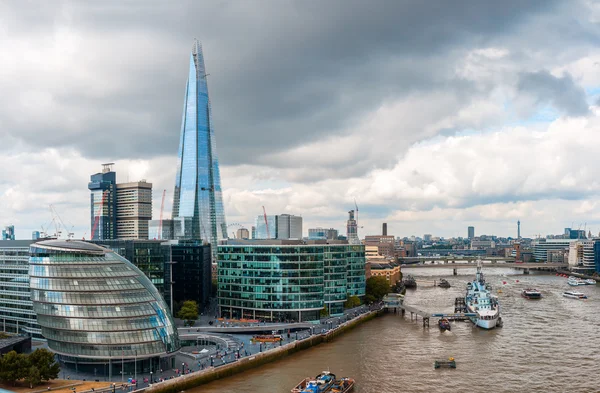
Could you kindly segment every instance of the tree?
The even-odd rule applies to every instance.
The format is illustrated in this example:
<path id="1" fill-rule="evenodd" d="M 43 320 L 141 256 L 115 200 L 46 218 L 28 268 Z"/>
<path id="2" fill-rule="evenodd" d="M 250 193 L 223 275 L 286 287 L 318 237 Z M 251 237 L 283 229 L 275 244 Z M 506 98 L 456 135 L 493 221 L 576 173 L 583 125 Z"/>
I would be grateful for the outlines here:
<path id="1" fill-rule="evenodd" d="M 0 380 L 10 383 L 14 385 L 16 381 L 22 379 L 27 376 L 27 373 L 29 369 L 29 364 L 27 356 L 23 354 L 19 354 L 15 351 L 10 351 L 4 355 L 0 361 Z"/>
<path id="2" fill-rule="evenodd" d="M 216 298 L 217 297 L 218 283 L 216 279 L 212 279 L 211 282 L 211 296 L 212 298 Z"/>
<path id="3" fill-rule="evenodd" d="M 36 368 L 39 374 L 41 381 L 46 381 L 58 378 L 60 370 L 59 364 L 55 361 L 54 354 L 45 348 L 37 349 L 27 357 L 32 367 Z"/>
<path id="4" fill-rule="evenodd" d="M 320 315 L 321 317 L 325 317 L 329 316 L 329 313 L 326 307 L 324 307 L 324 308 L 320 310 Z"/>
<path id="5" fill-rule="evenodd" d="M 40 372 L 37 367 L 33 366 L 31 366 L 27 371 L 27 376 L 26 374 L 25 379 L 29 384 L 30 388 L 32 388 L 40 383 L 41 383 L 41 377 Z"/>
<path id="6" fill-rule="evenodd" d="M 198 307 L 196 301 L 186 300 L 183 304 L 180 310 L 179 309 L 178 317 L 183 320 L 191 327 L 197 319 L 199 314 Z"/>
<path id="7" fill-rule="evenodd" d="M 366 293 L 365 300 L 369 303 L 373 303 L 382 300 L 384 296 L 390 292 L 390 287 L 389 283 L 385 277 L 381 276 L 373 276 L 367 279 L 366 286 Z"/>
<path id="8" fill-rule="evenodd" d="M 350 296 L 345 303 L 344 306 L 347 309 L 354 308 L 360 306 L 361 302 L 359 297 L 354 295 L 355 296 Z"/>

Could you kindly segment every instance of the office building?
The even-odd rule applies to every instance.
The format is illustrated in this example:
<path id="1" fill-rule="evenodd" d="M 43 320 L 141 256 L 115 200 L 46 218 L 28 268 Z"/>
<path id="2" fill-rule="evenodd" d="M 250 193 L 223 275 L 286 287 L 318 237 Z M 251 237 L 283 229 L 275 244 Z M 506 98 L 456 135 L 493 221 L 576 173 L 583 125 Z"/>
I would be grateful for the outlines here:
<path id="1" fill-rule="evenodd" d="M 144 274 L 131 263 L 111 250 L 89 243 L 79 241 L 47 240 L 32 244 L 30 248 L 30 265 L 29 269 L 31 297 L 43 335 L 47 340 L 49 348 L 57 354 L 60 362 L 69 367 L 110 377 L 118 374 L 132 375 L 134 370 L 154 370 L 175 368 L 174 354 L 180 347 L 178 335 L 168 308 L 161 295 Z"/>
<path id="2" fill-rule="evenodd" d="M 473 250 L 484 250 L 490 248 L 495 248 L 495 242 L 492 240 L 486 240 L 472 239 L 470 243 L 470 249 Z"/>
<path id="3" fill-rule="evenodd" d="M 293 239 L 298 240 L 302 239 L 302 217 L 286 214 L 279 215 L 270 215 L 266 216 L 266 223 L 264 214 L 256 217 L 256 228 L 255 239 L 275 239 L 284 240 Z"/>
<path id="4" fill-rule="evenodd" d="M 400 266 L 398 263 L 382 260 L 374 261 L 367 262 L 369 263 L 369 275 L 367 278 L 371 276 L 378 276 L 385 277 L 388 282 L 390 286 L 394 286 L 400 279 L 400 272 L 401 274 Z"/>
<path id="5" fill-rule="evenodd" d="M 390 256 L 395 256 L 395 240 L 394 236 L 382 235 L 366 235 L 364 241 L 364 243 L 367 248 L 371 249 L 375 248 L 376 255 Z"/>
<path id="6" fill-rule="evenodd" d="M 142 239 L 149 239 L 149 228 L 148 223 L 152 218 L 152 184 L 143 180 L 139 182 L 120 183 L 116 185 L 116 193 L 117 238 L 125 240 Z"/>
<path id="7" fill-rule="evenodd" d="M 548 251 L 555 250 L 569 250 L 571 243 L 577 241 L 577 239 L 547 239 L 541 238 L 532 241 L 533 255 L 537 262 L 543 261 L 547 261 L 548 255 Z"/>
<path id="8" fill-rule="evenodd" d="M 387 223 L 383 223 L 382 226 L 382 234 L 383 236 L 387 236 Z"/>
<path id="9" fill-rule="evenodd" d="M 142 272 L 146 276 L 163 296 L 165 292 L 165 257 L 161 246 L 163 242 L 156 240 L 118 240 L 93 241 L 93 243 L 111 250 L 131 263 Z"/>
<path id="10" fill-rule="evenodd" d="M 569 239 L 586 239 L 586 235 L 585 230 L 576 230 L 569 228 L 565 228 L 564 234 L 564 238 Z"/>
<path id="11" fill-rule="evenodd" d="M 360 241 L 358 237 L 357 228 L 358 230 L 357 222 L 355 219 L 355 211 L 351 209 L 348 213 L 349 217 L 347 223 L 347 235 L 348 243 L 351 244 L 360 244 Z"/>
<path id="12" fill-rule="evenodd" d="M 149 220 L 148 224 L 149 228 L 149 239 L 158 240 L 174 240 L 174 224 L 173 220 L 169 219 L 165 219 L 161 220 Z"/>
<path id="13" fill-rule="evenodd" d="M 319 227 L 315 228 L 308 228 L 308 240 L 334 240 L 338 239 L 339 234 L 337 229 L 332 228 L 326 229 L 328 228 L 322 228 Z"/>
<path id="14" fill-rule="evenodd" d="M 239 228 L 236 232 L 236 238 L 239 239 L 250 239 L 250 232 L 245 228 Z"/>
<path id="15" fill-rule="evenodd" d="M 473 226 L 469 226 L 468 229 L 468 239 L 470 240 L 474 239 L 475 235 L 475 228 Z"/>
<path id="16" fill-rule="evenodd" d="M 423 238 L 424 242 L 431 242 L 432 240 L 432 235 L 430 234 L 424 234 Z"/>
<path id="17" fill-rule="evenodd" d="M 165 298 L 170 305 L 172 296 L 172 304 L 180 304 L 187 300 L 191 300 L 196 301 L 201 310 L 208 305 L 211 292 L 212 280 L 212 274 L 211 270 L 212 260 L 210 245 L 203 245 L 201 241 L 174 241 L 166 242 L 161 245 L 163 252 L 165 264 Z M 173 285 L 171 285 L 171 277 L 173 277 Z"/>
<path id="18" fill-rule="evenodd" d="M 320 319 L 320 312 L 325 306 L 331 314 L 343 314 L 343 305 L 347 298 L 354 295 L 361 297 L 365 295 L 365 253 L 363 245 L 351 245 L 341 242 L 278 240 L 230 241 L 226 244 L 218 246 L 218 301 L 221 316 L 232 318 L 248 318 L 272 321 L 288 320 L 299 321 L 312 321 Z"/>
<path id="19" fill-rule="evenodd" d="M 32 304 L 29 289 L 29 247 L 33 240 L 1 240 L 0 245 L 0 327 L 1 331 L 13 334 L 21 334 L 29 336 L 35 339 L 43 339 Z"/>
<path id="20" fill-rule="evenodd" d="M 36 240 L 40 239 L 41 236 L 39 231 L 32 231 L 32 240 Z"/>
<path id="21" fill-rule="evenodd" d="M 116 174 L 112 169 L 113 163 L 103 164 L 102 172 L 92 175 L 88 184 L 88 188 L 91 192 L 90 199 L 90 240 L 108 240 L 117 238 L 116 192 Z"/>
<path id="22" fill-rule="evenodd" d="M 15 240 L 15 233 L 13 224 L 8 226 L 6 226 L 2 231 L 2 237 L 0 240 Z"/>
<path id="23" fill-rule="evenodd" d="M 174 189 L 173 218 L 176 239 L 203 240 L 213 245 L 213 258 L 216 257 L 216 246 L 219 240 L 227 239 L 227 228 L 223 206 L 219 164 L 217 156 L 214 126 L 212 121 L 210 100 L 208 94 L 207 79 L 202 50 L 199 42 L 195 39 L 189 61 L 189 74 L 186 87 L 178 157 L 178 163 Z"/>

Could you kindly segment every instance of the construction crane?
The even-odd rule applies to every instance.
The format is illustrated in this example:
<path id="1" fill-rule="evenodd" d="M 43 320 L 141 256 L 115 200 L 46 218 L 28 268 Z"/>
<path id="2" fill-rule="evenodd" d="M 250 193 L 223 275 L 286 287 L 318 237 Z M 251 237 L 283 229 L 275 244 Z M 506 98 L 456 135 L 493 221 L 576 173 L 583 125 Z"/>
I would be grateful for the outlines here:
<path id="1" fill-rule="evenodd" d="M 164 204 L 166 193 L 166 189 L 163 190 L 160 212 L 157 238 L 162 240 L 162 226 L 163 218 Z"/>
<path id="2" fill-rule="evenodd" d="M 103 192 L 103 196 L 102 197 L 97 215 L 95 215 L 94 225 L 92 229 L 91 234 L 90 240 L 94 240 L 94 236 L 99 223 L 100 215 L 102 214 L 103 210 L 104 203 L 109 191 L 107 190 Z"/>
<path id="3" fill-rule="evenodd" d="M 268 223 L 267 218 L 266 210 L 264 206 L 262 206 L 263 210 L 265 224 L 266 226 L 267 238 L 270 239 L 271 239 Z"/>

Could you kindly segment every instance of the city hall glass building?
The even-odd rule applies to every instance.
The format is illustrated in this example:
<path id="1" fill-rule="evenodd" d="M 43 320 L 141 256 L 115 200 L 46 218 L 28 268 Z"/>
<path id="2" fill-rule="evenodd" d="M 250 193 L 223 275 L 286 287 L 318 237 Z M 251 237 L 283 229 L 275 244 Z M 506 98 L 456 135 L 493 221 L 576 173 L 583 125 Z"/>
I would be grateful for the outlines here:
<path id="1" fill-rule="evenodd" d="M 348 297 L 355 295 L 361 297 L 365 295 L 365 254 L 363 245 L 335 244 L 295 241 L 230 241 L 228 245 L 218 245 L 218 302 L 221 316 L 232 318 L 248 318 L 272 321 L 311 321 L 320 319 L 320 311 L 324 308 L 332 315 L 343 313 L 343 306 Z"/>
<path id="2" fill-rule="evenodd" d="M 227 229 L 224 212 L 218 159 L 217 155 L 214 128 L 212 122 L 210 101 L 208 95 L 207 78 L 201 45 L 195 40 L 190 58 L 190 66 L 185 95 L 174 194 L 173 213 L 175 239 L 188 240 L 201 239 L 215 245 L 221 240 L 227 238 Z"/>
<path id="3" fill-rule="evenodd" d="M 146 372 L 174 367 L 174 352 L 180 348 L 178 336 L 172 318 L 162 297 L 147 277 L 134 265 L 111 250 L 87 242 L 59 240 L 48 240 L 32 244 L 30 248 L 29 270 L 31 298 L 43 335 L 47 340 L 49 348 L 58 354 L 62 363 L 85 371 L 112 376 L 121 373 Z"/>

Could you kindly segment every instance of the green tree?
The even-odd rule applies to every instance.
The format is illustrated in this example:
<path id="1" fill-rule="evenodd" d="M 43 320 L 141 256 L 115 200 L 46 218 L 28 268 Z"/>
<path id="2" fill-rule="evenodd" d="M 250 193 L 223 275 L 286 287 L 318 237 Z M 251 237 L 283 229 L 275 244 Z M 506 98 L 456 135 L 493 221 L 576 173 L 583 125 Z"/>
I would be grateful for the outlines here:
<path id="1" fill-rule="evenodd" d="M 190 326 L 193 326 L 194 323 L 198 318 L 199 313 L 198 308 L 196 301 L 186 300 L 183 304 L 177 316 Z"/>
<path id="2" fill-rule="evenodd" d="M 15 351 L 11 351 L 2 356 L 0 363 L 0 380 L 10 383 L 14 385 L 16 381 L 22 379 L 26 376 L 29 369 L 29 362 L 27 356 L 23 354 L 19 354 Z"/>
<path id="3" fill-rule="evenodd" d="M 212 298 L 216 298 L 217 296 L 218 284 L 217 279 L 212 279 L 211 282 L 211 296 Z"/>
<path id="4" fill-rule="evenodd" d="M 329 316 L 329 313 L 326 307 L 324 307 L 324 308 L 320 310 L 320 316 L 325 317 Z"/>
<path id="5" fill-rule="evenodd" d="M 385 277 L 381 276 L 373 276 L 367 279 L 366 286 L 366 291 L 365 300 L 369 303 L 376 302 L 382 300 L 384 296 L 390 292 L 390 287 L 389 283 Z"/>
<path id="6" fill-rule="evenodd" d="M 46 381 L 58 378 L 60 370 L 59 364 L 55 360 L 54 354 L 50 351 L 44 348 L 37 349 L 27 357 L 32 367 L 36 368 L 39 374 L 41 381 Z"/>
<path id="7" fill-rule="evenodd" d="M 31 366 L 27 371 L 27 373 L 25 377 L 25 380 L 29 383 L 29 387 L 32 388 L 40 383 L 41 383 L 41 377 L 40 372 L 37 367 L 33 366 Z"/>
<path id="8" fill-rule="evenodd" d="M 344 306 L 347 309 L 354 308 L 360 306 L 361 302 L 359 297 L 354 295 L 355 296 L 350 296 L 345 303 Z"/>

